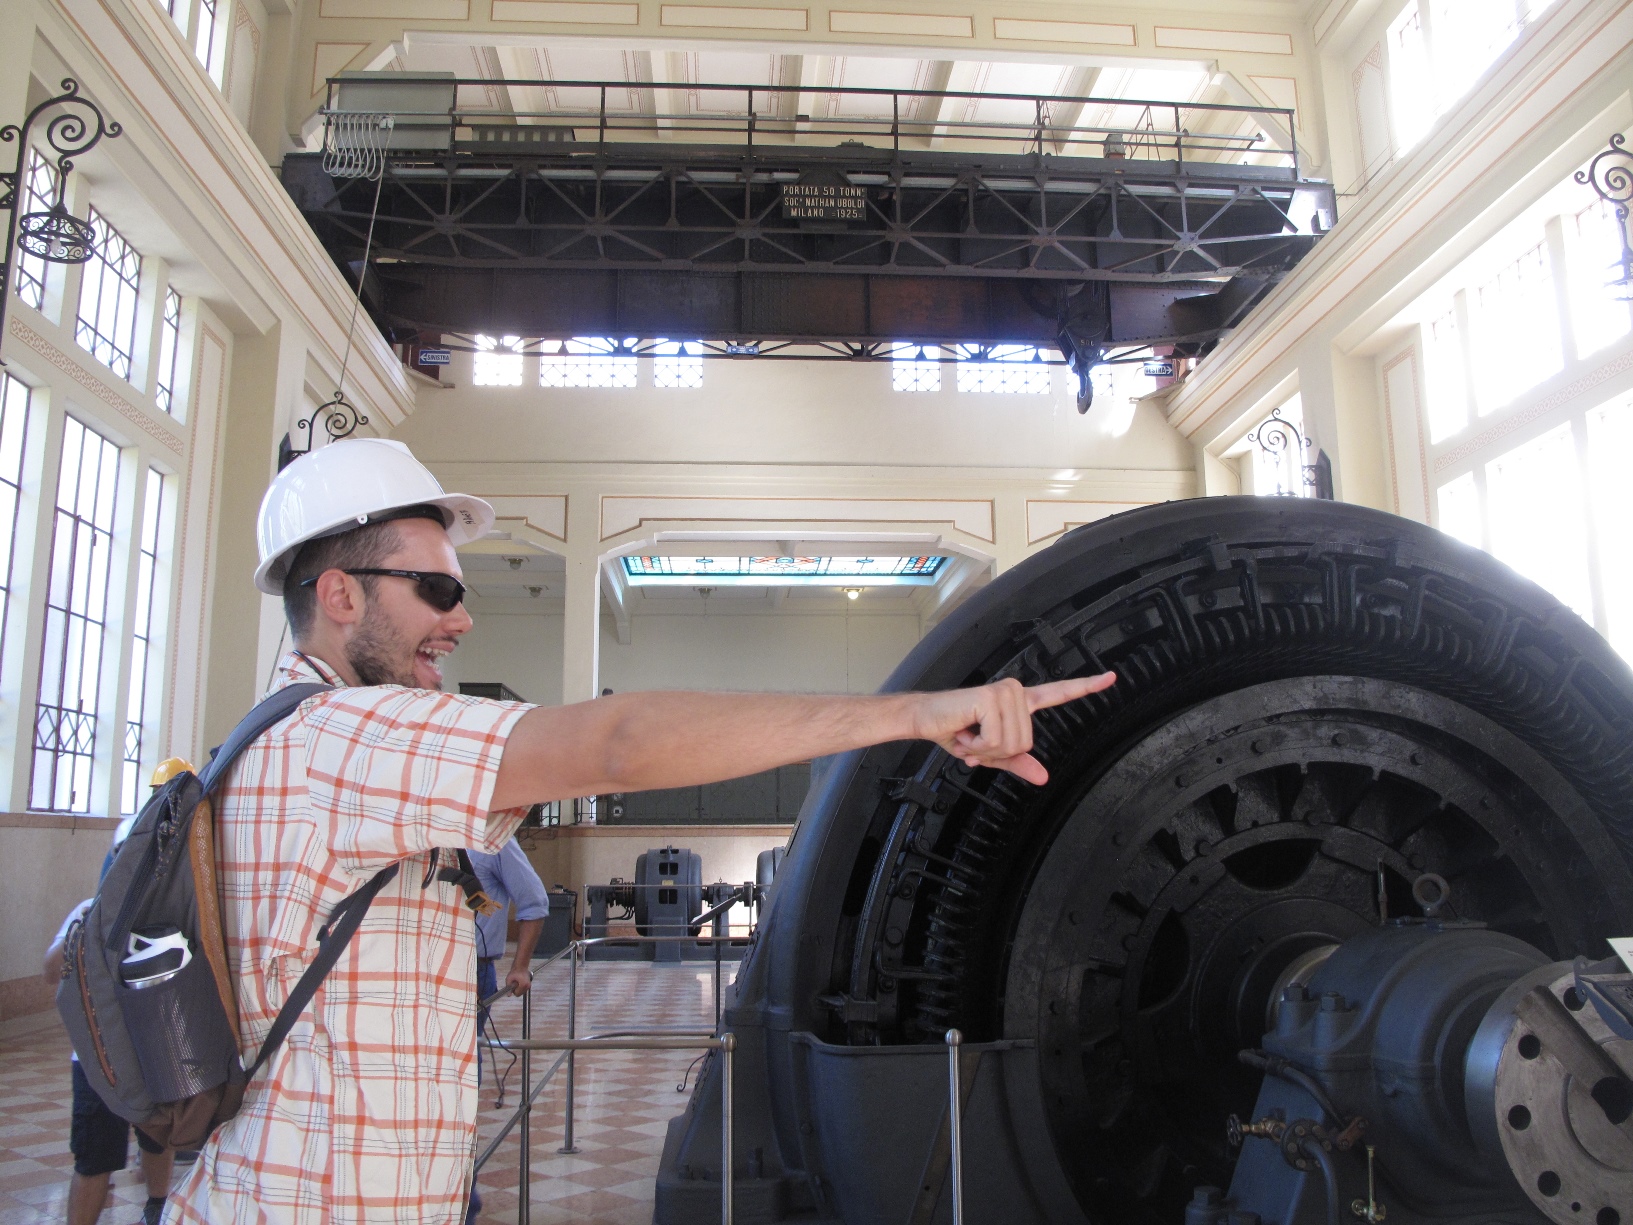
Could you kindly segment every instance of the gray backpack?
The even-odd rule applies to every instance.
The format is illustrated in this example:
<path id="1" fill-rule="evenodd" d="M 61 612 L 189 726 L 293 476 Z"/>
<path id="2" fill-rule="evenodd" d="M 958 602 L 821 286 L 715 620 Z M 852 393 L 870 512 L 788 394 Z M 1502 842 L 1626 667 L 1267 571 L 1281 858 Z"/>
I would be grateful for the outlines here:
<path id="1" fill-rule="evenodd" d="M 158 788 L 143 807 L 126 841 L 115 851 L 91 907 L 69 930 L 64 944 L 65 968 L 55 1001 L 87 1079 L 109 1108 L 160 1143 L 179 1148 L 199 1147 L 215 1127 L 238 1113 L 248 1080 L 274 1053 L 350 940 L 377 892 L 399 872 L 393 863 L 336 906 L 319 936 L 319 951 L 284 1003 L 255 1061 L 246 1070 L 239 1057 L 237 1009 L 217 890 L 213 811 L 208 798 L 246 746 L 327 686 L 312 683 L 287 686 L 262 701 L 245 717 L 198 775 L 185 771 Z"/>

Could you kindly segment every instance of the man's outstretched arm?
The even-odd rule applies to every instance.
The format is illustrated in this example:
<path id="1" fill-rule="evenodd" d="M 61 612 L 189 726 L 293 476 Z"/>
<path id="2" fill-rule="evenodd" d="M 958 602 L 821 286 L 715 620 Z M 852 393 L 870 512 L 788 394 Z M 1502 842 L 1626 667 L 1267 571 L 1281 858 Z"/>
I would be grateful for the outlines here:
<path id="1" fill-rule="evenodd" d="M 896 740 L 929 739 L 971 765 L 1005 769 L 1036 785 L 1047 781 L 1047 773 L 1032 755 L 1032 713 L 1109 687 L 1116 678 L 1108 673 L 1025 688 L 1012 679 L 973 689 L 860 697 L 676 692 L 626 693 L 563 707 L 536 707 L 519 721 L 506 744 L 491 804 L 495 810 L 578 796 L 698 785 L 756 773 L 794 762 Z"/>

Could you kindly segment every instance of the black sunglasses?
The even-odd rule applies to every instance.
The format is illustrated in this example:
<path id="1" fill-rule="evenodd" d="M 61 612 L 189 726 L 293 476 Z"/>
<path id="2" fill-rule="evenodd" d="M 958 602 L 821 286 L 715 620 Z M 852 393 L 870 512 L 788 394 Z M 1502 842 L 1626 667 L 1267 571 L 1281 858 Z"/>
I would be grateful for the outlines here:
<path id="1" fill-rule="evenodd" d="M 440 612 L 449 612 L 462 603 L 466 589 L 461 581 L 446 573 L 374 568 L 343 569 L 346 574 L 356 576 L 368 575 L 401 577 L 414 580 L 416 593 L 423 601 Z M 300 587 L 314 586 L 321 575 L 302 580 Z"/>

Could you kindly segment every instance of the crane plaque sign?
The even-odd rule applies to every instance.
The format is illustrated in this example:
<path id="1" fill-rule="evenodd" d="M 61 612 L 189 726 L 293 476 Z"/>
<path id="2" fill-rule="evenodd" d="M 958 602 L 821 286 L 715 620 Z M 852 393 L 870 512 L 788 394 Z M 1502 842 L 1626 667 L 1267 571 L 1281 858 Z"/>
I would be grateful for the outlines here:
<path id="1" fill-rule="evenodd" d="M 784 184 L 782 192 L 782 216 L 784 220 L 841 222 L 866 220 L 866 188 L 853 186 L 840 173 L 817 173 L 803 175 L 797 182 Z"/>

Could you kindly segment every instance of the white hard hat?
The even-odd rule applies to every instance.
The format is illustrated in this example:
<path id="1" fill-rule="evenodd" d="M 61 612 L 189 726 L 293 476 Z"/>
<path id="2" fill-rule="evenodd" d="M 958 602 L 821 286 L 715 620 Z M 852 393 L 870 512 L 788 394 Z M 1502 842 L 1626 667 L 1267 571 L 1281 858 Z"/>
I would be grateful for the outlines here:
<path id="1" fill-rule="evenodd" d="M 456 546 L 482 538 L 492 527 L 496 515 L 490 503 L 468 495 L 445 493 L 436 478 L 416 460 L 406 445 L 393 440 L 365 438 L 340 440 L 299 457 L 277 474 L 263 499 L 258 516 L 257 533 L 260 560 L 255 575 L 256 588 L 270 595 L 282 595 L 284 581 L 298 548 L 310 540 L 362 526 L 392 511 L 419 505 L 432 505 L 441 511 L 450 540 Z"/>

